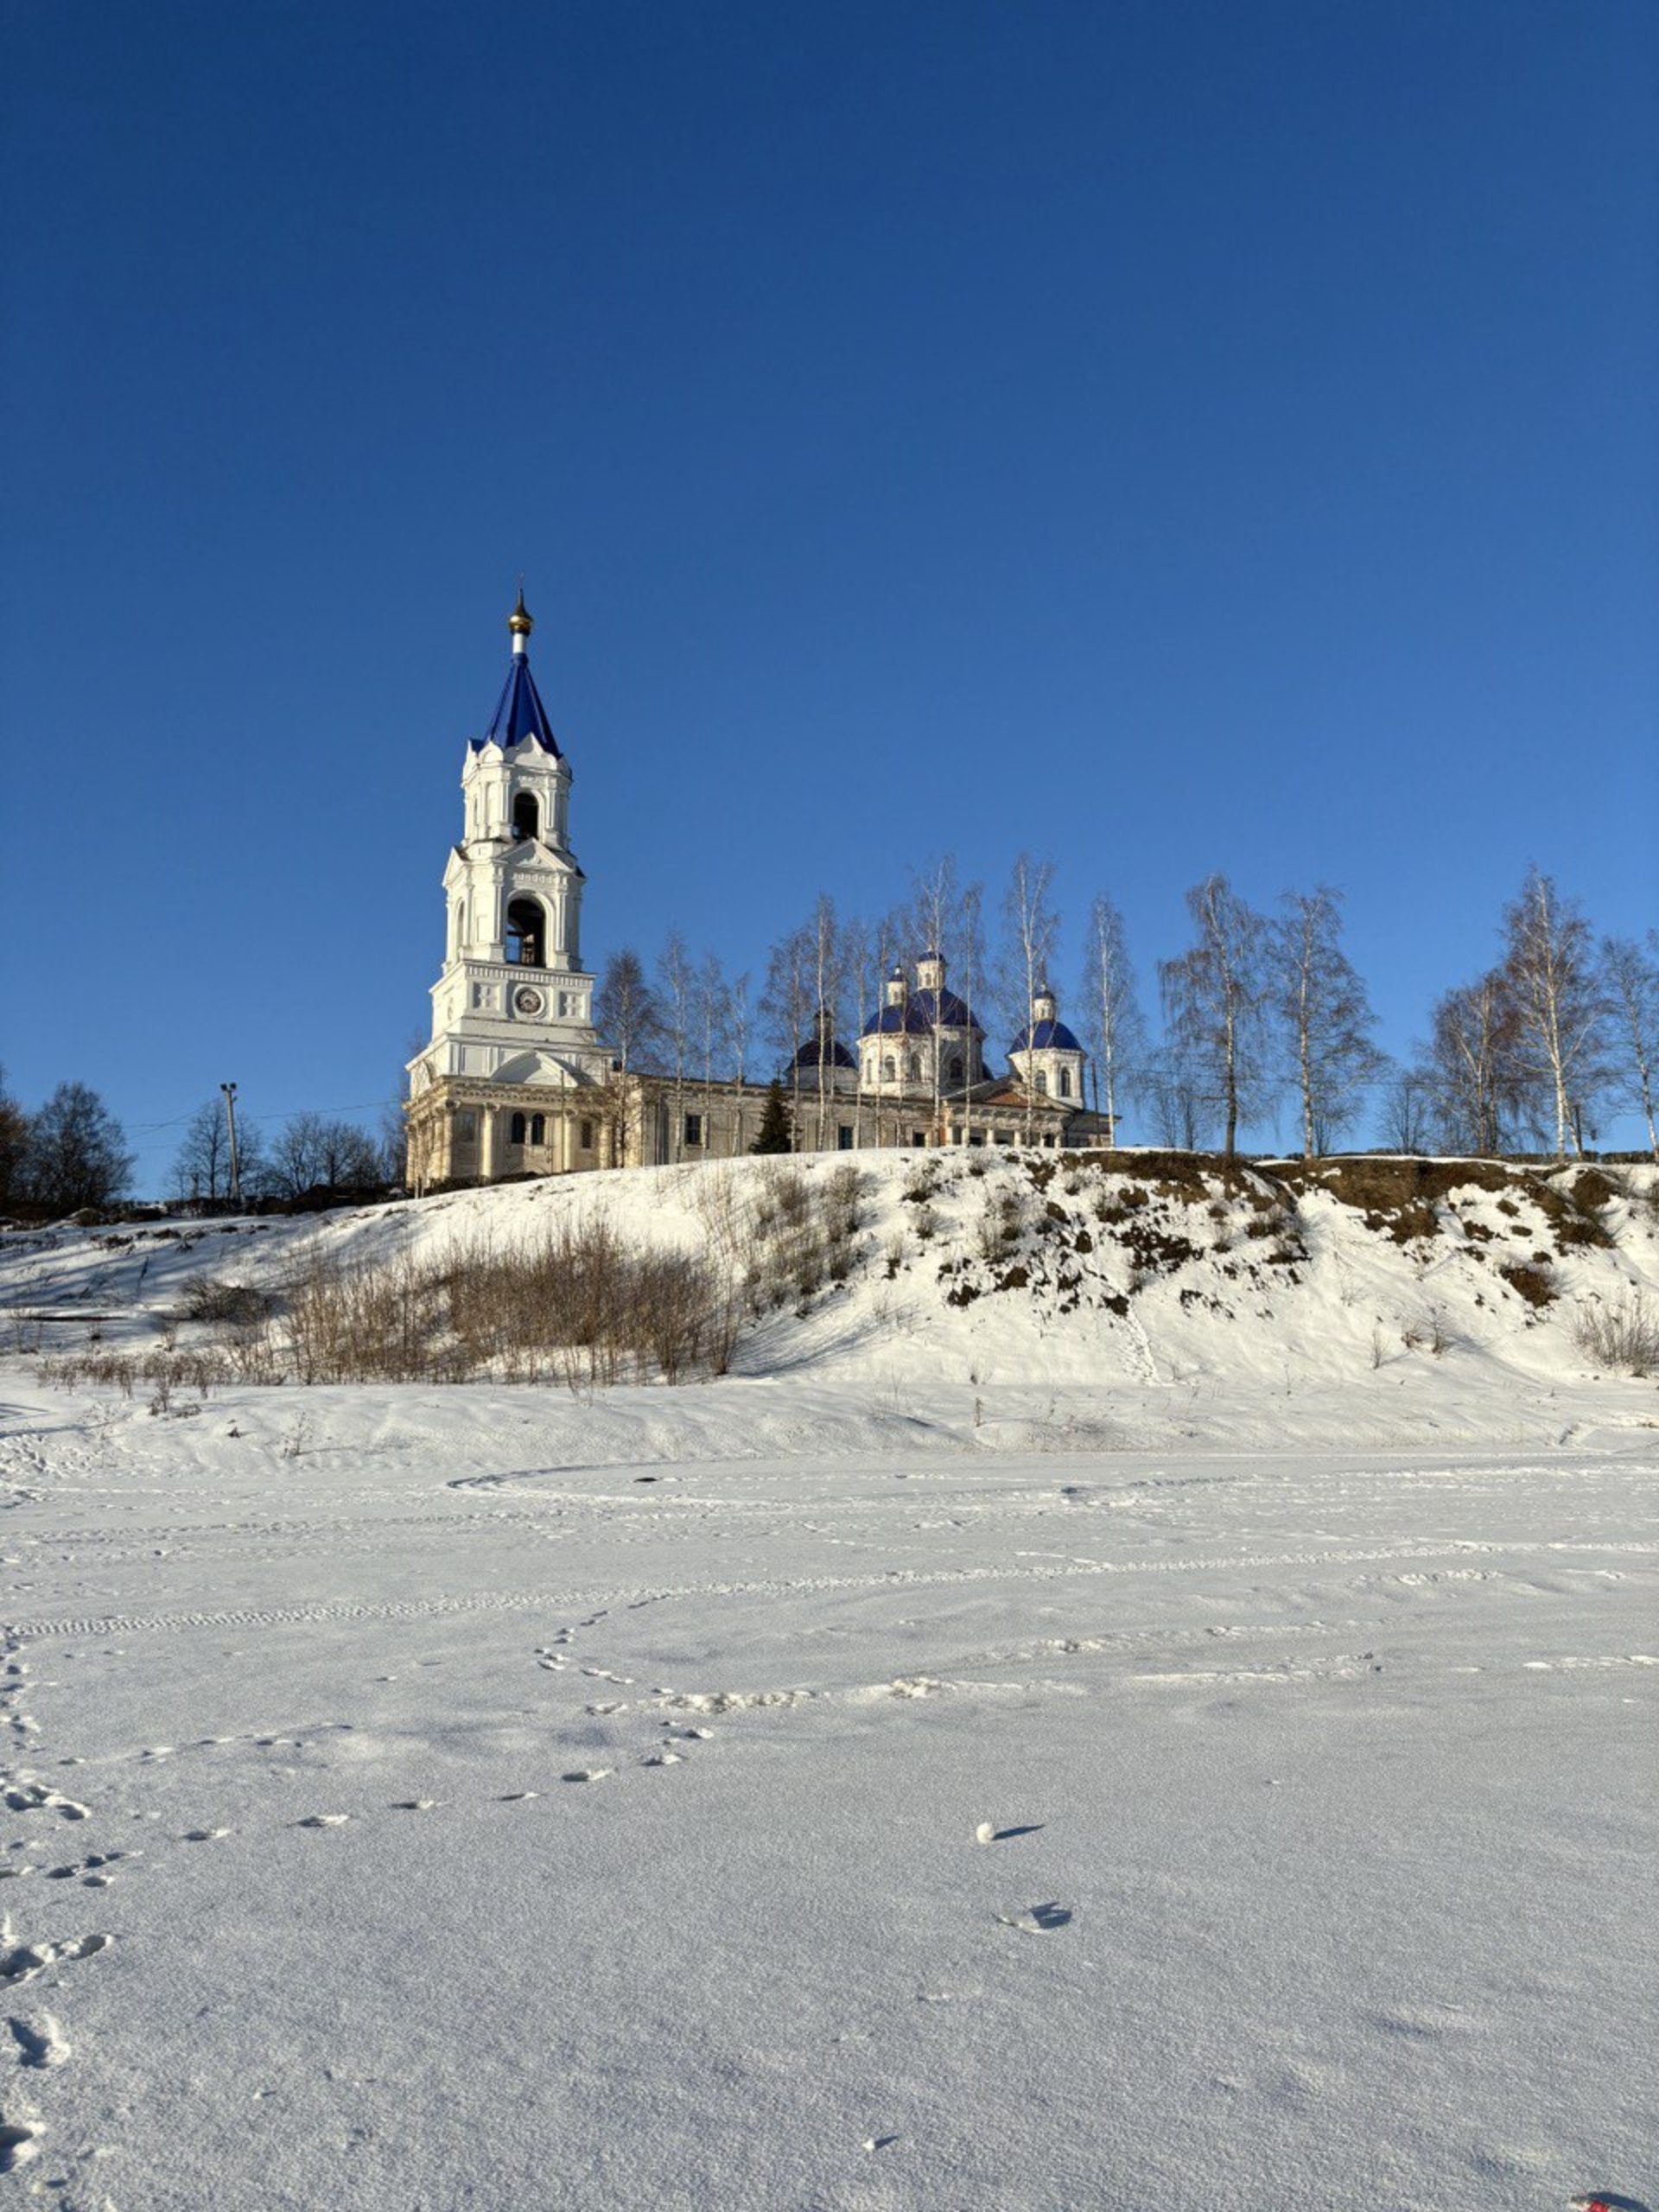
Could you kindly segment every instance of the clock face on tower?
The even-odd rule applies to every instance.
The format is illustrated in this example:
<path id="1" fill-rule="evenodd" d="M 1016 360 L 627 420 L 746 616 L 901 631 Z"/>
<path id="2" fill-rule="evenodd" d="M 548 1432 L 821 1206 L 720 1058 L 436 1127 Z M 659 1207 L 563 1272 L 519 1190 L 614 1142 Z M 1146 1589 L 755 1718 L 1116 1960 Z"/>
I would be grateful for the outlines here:
<path id="1" fill-rule="evenodd" d="M 520 1014 L 532 1017 L 540 1015 L 543 1012 L 544 1001 L 542 993 L 531 988 L 524 987 L 515 991 L 513 1001 L 514 1008 Z"/>

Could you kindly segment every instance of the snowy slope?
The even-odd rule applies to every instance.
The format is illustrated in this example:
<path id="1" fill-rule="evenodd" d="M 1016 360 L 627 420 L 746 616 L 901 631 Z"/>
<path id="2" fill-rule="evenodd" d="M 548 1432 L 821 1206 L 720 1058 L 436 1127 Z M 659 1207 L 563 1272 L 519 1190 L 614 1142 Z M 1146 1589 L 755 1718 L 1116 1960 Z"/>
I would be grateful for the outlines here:
<path id="1" fill-rule="evenodd" d="M 868 1162 L 842 1279 L 760 1301 L 725 1379 L 675 1389 L 404 1385 L 184 1389 L 41 1381 L 40 1359 L 207 1343 L 194 1282 L 289 1291 L 322 1255 L 449 1256 L 597 1207 L 629 1236 L 770 1268 L 764 1163 L 528 1186 L 303 1224 L 208 1225 L 185 1236 L 73 1230 L 3 1240 L 5 1642 L 0 2161 L 65 2212 L 490 2208 L 904 2208 L 906 2212 L 1240 2212 L 1555 2207 L 1592 2186 L 1659 2197 L 1659 2113 L 1647 2046 L 1659 1979 L 1651 1908 L 1656 1386 L 1595 1371 L 1574 1342 L 1573 1314 L 1659 1281 L 1648 1179 L 1582 1208 L 1550 1182 L 1452 1182 L 1417 1210 L 1269 1181 L 1189 1189 L 1173 1168 L 974 1159 Z"/>

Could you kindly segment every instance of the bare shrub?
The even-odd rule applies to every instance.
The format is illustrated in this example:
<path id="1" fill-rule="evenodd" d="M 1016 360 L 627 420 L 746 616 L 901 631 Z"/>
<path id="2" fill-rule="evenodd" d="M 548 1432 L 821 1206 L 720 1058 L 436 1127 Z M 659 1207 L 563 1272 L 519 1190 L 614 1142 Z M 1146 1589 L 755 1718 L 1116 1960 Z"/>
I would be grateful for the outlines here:
<path id="1" fill-rule="evenodd" d="M 1580 1349 L 1599 1366 L 1617 1370 L 1640 1378 L 1659 1373 L 1659 1310 L 1651 1306 L 1642 1291 L 1637 1288 L 1605 1302 L 1586 1306 L 1574 1324 L 1574 1337 Z"/>
<path id="2" fill-rule="evenodd" d="M 1403 1344 L 1409 1350 L 1426 1350 L 1437 1357 L 1444 1356 L 1452 1341 L 1442 1315 L 1437 1309 L 1432 1311 L 1427 1321 L 1411 1324 L 1402 1333 Z"/>
<path id="3" fill-rule="evenodd" d="M 625 1246 L 607 1220 L 563 1221 L 515 1247 L 498 1247 L 486 1236 L 435 1257 L 349 1260 L 315 1249 L 304 1259 L 279 1308 L 272 1300 L 257 1326 L 240 1301 L 206 1300 L 218 1318 L 219 1341 L 196 1350 L 81 1356 L 48 1363 L 49 1380 L 113 1382 L 129 1393 L 142 1381 L 166 1410 L 178 1387 L 207 1389 L 227 1379 L 265 1384 L 413 1382 L 584 1380 L 590 1386 L 626 1380 L 680 1382 L 728 1369 L 741 1324 L 734 1268 L 690 1254 Z"/>
<path id="4" fill-rule="evenodd" d="M 1025 1217 L 1021 1195 L 1017 1187 L 1006 1184 L 986 1191 L 982 1214 L 976 1226 L 975 1244 L 979 1257 L 988 1262 L 999 1259 L 1020 1236 Z"/>
<path id="5" fill-rule="evenodd" d="M 276 1303 L 270 1294 L 252 1286 L 200 1276 L 186 1287 L 181 1316 L 188 1320 L 226 1327 L 251 1328 L 269 1320 Z"/>
<path id="6" fill-rule="evenodd" d="M 812 1210 L 810 1191 L 805 1176 L 796 1167 L 786 1166 L 773 1170 L 767 1179 L 769 1192 L 780 1219 L 791 1226 L 800 1226 L 809 1219 Z"/>
<path id="7" fill-rule="evenodd" d="M 151 1393 L 150 1411 L 164 1413 L 170 1408 L 175 1390 L 193 1390 L 204 1398 L 214 1386 L 227 1379 L 231 1370 L 223 1353 L 215 1346 L 178 1352 L 163 1347 L 141 1352 L 123 1352 L 99 1348 L 60 1355 L 41 1361 L 37 1371 L 41 1380 L 58 1388 L 73 1388 L 86 1384 L 116 1388 L 130 1398 L 138 1384 L 148 1385 Z"/>

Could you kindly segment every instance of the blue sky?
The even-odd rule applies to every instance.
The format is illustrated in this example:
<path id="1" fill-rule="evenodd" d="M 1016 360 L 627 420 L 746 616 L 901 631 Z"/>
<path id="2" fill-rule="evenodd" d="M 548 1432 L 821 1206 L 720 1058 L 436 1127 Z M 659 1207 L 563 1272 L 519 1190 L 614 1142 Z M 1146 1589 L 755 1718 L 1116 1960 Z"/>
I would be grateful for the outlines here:
<path id="1" fill-rule="evenodd" d="M 160 1188 L 184 1116 L 233 1077 L 248 1115 L 377 1108 L 427 1014 L 463 741 L 487 720 L 507 656 L 504 618 L 524 571 L 538 681 L 572 761 L 589 964 L 626 940 L 651 953 L 671 925 L 741 968 L 830 890 L 849 911 L 888 906 L 916 867 L 949 850 L 996 896 L 1020 848 L 1055 860 L 1070 972 L 1097 890 L 1123 907 L 1150 1007 L 1157 959 L 1185 945 L 1184 890 L 1216 868 L 1258 905 L 1326 880 L 1348 893 L 1351 944 L 1395 1051 L 1421 1033 L 1434 995 L 1490 963 L 1500 909 L 1535 861 L 1620 933 L 1659 920 L 1655 377 L 1659 366 L 1659 14 L 1642 4 L 667 6 L 115 6 L 7 10 L 1 54 L 6 411 L 0 694 L 10 801 L 1 1058 L 26 1105 L 70 1076 L 105 1093 Z"/>

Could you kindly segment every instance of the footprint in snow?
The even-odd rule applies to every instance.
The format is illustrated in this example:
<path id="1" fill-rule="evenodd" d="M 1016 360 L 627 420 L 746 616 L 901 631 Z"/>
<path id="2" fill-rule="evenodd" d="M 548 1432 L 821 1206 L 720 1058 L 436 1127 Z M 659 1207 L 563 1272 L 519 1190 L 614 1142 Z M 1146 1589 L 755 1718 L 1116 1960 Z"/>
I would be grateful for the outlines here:
<path id="1" fill-rule="evenodd" d="M 53 1811 L 66 1820 L 78 1821 L 90 1817 L 91 1808 L 39 1783 L 21 1782 L 5 1789 L 3 1802 L 7 1809 L 19 1813 L 37 1810 Z"/>
<path id="2" fill-rule="evenodd" d="M 0 2115 L 0 2175 L 12 2172 L 38 2154 L 39 2140 L 45 2132 L 41 2124 L 30 2120 L 9 2120 Z"/>
<path id="3" fill-rule="evenodd" d="M 20 1986 L 58 1964 L 97 1955 L 115 1940 L 108 1934 L 95 1934 L 62 1942 L 18 1943 L 9 1919 L 0 1922 L 0 1940 L 11 1947 L 0 1951 L 0 1986 Z"/>
<path id="4" fill-rule="evenodd" d="M 1053 1901 L 1032 1905 L 1020 1911 L 1013 1913 L 999 1912 L 995 1917 L 1000 1923 L 1022 1932 L 1036 1933 L 1052 1932 L 1069 1925 L 1073 1916 L 1071 1910 Z"/>
<path id="5" fill-rule="evenodd" d="M 497 1802 L 513 1803 L 533 1801 L 538 1797 L 539 1793 L 533 1790 L 524 1790 L 504 1794 Z M 581 1777 L 567 1776 L 563 1779 L 569 1780 Z"/>
<path id="6" fill-rule="evenodd" d="M 406 1801 L 394 1801 L 392 1808 L 416 1811 L 429 1811 L 437 1808 L 441 1801 L 422 1798 Z"/>
<path id="7" fill-rule="evenodd" d="M 293 1824 L 297 1827 L 308 1829 L 333 1828 L 347 1823 L 352 1816 L 343 1814 L 321 1814 L 304 1817 Z"/>
<path id="8" fill-rule="evenodd" d="M 221 1840 L 229 1836 L 232 1833 L 229 1827 L 199 1828 L 183 1833 L 179 1840 L 193 1843 L 203 1841 Z"/>
<path id="9" fill-rule="evenodd" d="M 71 2047 L 56 2022 L 49 2014 L 42 2014 L 37 2022 L 13 2016 L 7 2023 L 17 2048 L 18 2062 L 23 2067 L 33 2069 L 53 2069 L 67 2063 L 71 2055 Z"/>
<path id="10" fill-rule="evenodd" d="M 662 1750 L 645 1756 L 639 1763 L 647 1767 L 663 1767 L 684 1762 L 682 1755 L 669 1750 Z"/>
<path id="11" fill-rule="evenodd" d="M 561 1776 L 561 1781 L 570 1783 L 592 1783 L 608 1777 L 614 1771 L 607 1767 L 596 1767 L 568 1770 Z"/>

